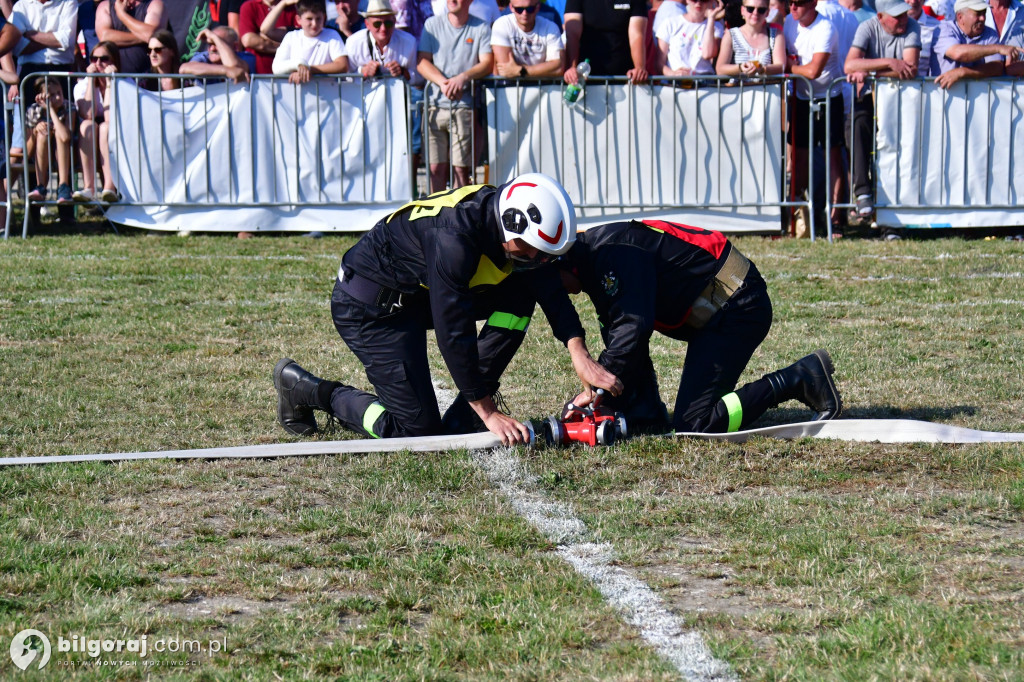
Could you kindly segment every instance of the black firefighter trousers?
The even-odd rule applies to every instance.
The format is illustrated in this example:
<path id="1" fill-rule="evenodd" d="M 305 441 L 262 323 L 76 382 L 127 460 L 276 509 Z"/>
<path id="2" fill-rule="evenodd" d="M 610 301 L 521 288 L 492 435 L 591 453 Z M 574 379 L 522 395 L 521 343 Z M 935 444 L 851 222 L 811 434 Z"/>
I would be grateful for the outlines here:
<path id="1" fill-rule="evenodd" d="M 735 390 L 736 384 L 756 349 L 768 335 L 772 321 L 772 307 L 765 282 L 752 262 L 743 285 L 710 319 L 704 327 L 687 335 L 687 346 L 672 419 L 674 431 L 714 433 L 744 428 L 777 403 L 769 382 L 762 378 Z M 667 413 L 661 400 L 655 371 L 649 357 L 633 376 L 622 378 L 626 389 L 624 395 L 604 401 L 607 406 L 623 413 L 632 432 L 660 432 L 666 428 Z"/>
<path id="2" fill-rule="evenodd" d="M 362 363 L 376 394 L 341 384 L 332 392 L 329 412 L 348 429 L 377 438 L 435 435 L 442 433 L 442 422 L 430 373 L 427 351 L 427 331 L 434 327 L 426 294 L 414 297 L 410 303 L 393 312 L 354 299 L 336 282 L 331 303 L 333 321 L 340 336 Z M 535 305 L 535 299 L 513 274 L 495 287 L 475 298 L 475 320 L 486 320 L 477 341 L 481 372 L 491 392 L 498 390 L 500 378 L 524 339 Z"/>

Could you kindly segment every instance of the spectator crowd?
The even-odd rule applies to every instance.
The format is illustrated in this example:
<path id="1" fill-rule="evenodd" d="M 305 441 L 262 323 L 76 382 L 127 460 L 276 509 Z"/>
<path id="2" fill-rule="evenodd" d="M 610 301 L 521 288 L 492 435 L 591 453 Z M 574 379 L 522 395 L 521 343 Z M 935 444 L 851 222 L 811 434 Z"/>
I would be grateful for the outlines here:
<path id="1" fill-rule="evenodd" d="M 111 73 L 135 74 L 142 88 L 171 90 L 212 76 L 243 82 L 252 74 L 278 74 L 299 85 L 318 75 L 357 73 L 366 78 L 404 78 L 411 86 L 414 162 L 418 167 L 426 150 L 431 190 L 467 185 L 481 153 L 480 79 L 492 77 L 508 82 L 523 78 L 561 78 L 567 86 L 581 85 L 581 64 L 594 76 L 621 76 L 638 85 L 669 77 L 719 75 L 736 81 L 788 74 L 798 76 L 786 114 L 793 198 L 809 191 L 806 178 L 812 138 L 831 167 L 833 204 L 854 196 L 853 218 L 864 219 L 873 214 L 871 151 L 874 127 L 873 77 L 933 79 L 943 89 L 965 79 L 1024 75 L 1024 4 L 1015 0 L 585 0 L 207 0 L 212 24 L 198 33 L 199 47 L 184 40 L 196 3 L 177 0 L 0 0 L 0 73 L 12 102 L 19 96 L 18 84 L 33 74 L 73 71 L 90 75 L 72 86 L 71 79 L 41 76 L 28 82 L 25 121 L 15 120 L 5 162 L 35 167 L 27 195 L 34 200 L 47 200 L 53 160 L 57 167 L 56 202 L 116 202 L 106 137 Z M 848 217 L 839 211 L 829 218 L 839 228 Z M 73 154 L 84 180 L 75 182 Z M 846 135 L 824 135 L 826 125 Z M 191 11 L 174 11 L 179 2 Z"/>

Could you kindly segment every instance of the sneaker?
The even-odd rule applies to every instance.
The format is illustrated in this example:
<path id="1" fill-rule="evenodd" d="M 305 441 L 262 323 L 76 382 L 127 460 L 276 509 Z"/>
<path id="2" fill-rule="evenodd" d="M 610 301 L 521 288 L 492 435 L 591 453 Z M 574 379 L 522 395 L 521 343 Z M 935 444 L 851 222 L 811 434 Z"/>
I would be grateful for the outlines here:
<path id="1" fill-rule="evenodd" d="M 99 201 L 103 203 L 115 203 L 119 201 L 119 196 L 115 190 L 107 189 L 103 189 L 99 195 Z"/>
<path id="2" fill-rule="evenodd" d="M 63 183 L 58 186 L 57 193 L 57 202 L 63 204 L 73 202 L 72 192 L 70 187 L 67 183 Z"/>
<path id="3" fill-rule="evenodd" d="M 47 191 L 44 185 L 39 185 L 32 188 L 28 195 L 29 200 L 34 201 L 42 201 L 46 200 Z"/>
<path id="4" fill-rule="evenodd" d="M 872 202 L 871 195 L 860 195 L 856 197 L 856 209 L 858 214 L 862 217 L 866 217 L 870 216 L 874 209 Z"/>
<path id="5" fill-rule="evenodd" d="M 75 202 L 93 202 L 95 199 L 94 193 L 86 188 L 82 190 L 78 190 L 73 193 L 72 197 Z"/>

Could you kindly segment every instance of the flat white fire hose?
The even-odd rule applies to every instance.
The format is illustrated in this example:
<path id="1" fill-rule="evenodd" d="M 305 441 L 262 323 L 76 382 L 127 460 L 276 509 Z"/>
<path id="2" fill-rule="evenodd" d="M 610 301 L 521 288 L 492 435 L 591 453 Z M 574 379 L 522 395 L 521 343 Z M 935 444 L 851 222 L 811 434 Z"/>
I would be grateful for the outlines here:
<path id="1" fill-rule="evenodd" d="M 300 456 L 409 451 L 432 452 L 456 449 L 483 450 L 501 446 L 500 438 L 487 432 L 475 434 L 333 441 L 310 441 L 250 446 L 126 453 L 9 457 L 0 458 L 0 466 L 10 466 L 101 461 L 107 462 L 164 459 L 255 459 Z M 1011 433 L 984 431 L 915 420 L 895 419 L 851 419 L 843 420 L 802 422 L 727 433 L 677 433 L 670 436 L 743 442 L 755 436 L 789 439 L 811 438 L 884 443 L 971 443 L 1024 442 L 1024 433 Z"/>
<path id="2" fill-rule="evenodd" d="M 950 444 L 1008 442 L 1024 442 L 1024 433 L 991 432 L 916 420 L 900 419 L 841 419 L 829 421 L 815 421 L 773 426 L 729 433 L 677 433 L 676 436 L 728 441 L 741 443 L 754 436 L 761 436 L 785 439 L 816 438 L 863 442 L 894 443 L 945 443 Z"/>

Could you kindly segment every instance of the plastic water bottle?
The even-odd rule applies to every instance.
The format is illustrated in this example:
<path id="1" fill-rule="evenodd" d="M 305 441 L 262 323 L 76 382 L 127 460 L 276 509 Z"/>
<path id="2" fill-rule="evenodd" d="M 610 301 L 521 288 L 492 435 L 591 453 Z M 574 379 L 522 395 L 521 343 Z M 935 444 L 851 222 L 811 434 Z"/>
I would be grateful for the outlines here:
<path id="1" fill-rule="evenodd" d="M 585 82 L 591 73 L 591 67 L 589 63 L 589 59 L 585 59 L 582 63 L 578 64 L 576 68 L 578 76 L 578 83 L 568 85 L 563 93 L 563 97 L 566 103 L 573 104 L 578 100 L 584 89 Z"/>

